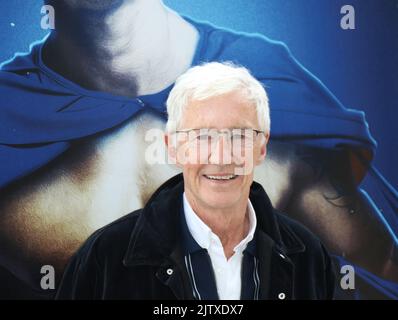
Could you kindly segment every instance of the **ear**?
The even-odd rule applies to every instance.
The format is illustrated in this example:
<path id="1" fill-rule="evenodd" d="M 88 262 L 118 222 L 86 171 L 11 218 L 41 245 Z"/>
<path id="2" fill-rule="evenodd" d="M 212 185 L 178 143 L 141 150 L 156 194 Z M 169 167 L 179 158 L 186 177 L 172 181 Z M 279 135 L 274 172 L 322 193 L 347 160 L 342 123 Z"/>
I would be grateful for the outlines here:
<path id="1" fill-rule="evenodd" d="M 175 143 L 173 143 L 172 138 L 169 133 L 165 133 L 164 136 L 164 141 L 166 145 L 168 157 L 168 163 L 171 164 L 176 164 L 176 150 Z"/>
<path id="2" fill-rule="evenodd" d="M 265 158 L 267 153 L 267 146 L 269 139 L 269 134 L 265 134 L 261 140 L 261 144 L 260 151 L 259 155 L 256 160 L 256 165 L 257 165 L 264 161 Z"/>
<path id="3" fill-rule="evenodd" d="M 182 164 L 178 161 L 181 160 L 179 156 L 178 155 L 177 145 L 177 141 L 176 137 L 171 134 L 165 133 L 164 138 L 164 143 L 166 144 L 168 157 L 167 158 L 167 163 L 176 165 L 178 167 L 182 168 Z"/>

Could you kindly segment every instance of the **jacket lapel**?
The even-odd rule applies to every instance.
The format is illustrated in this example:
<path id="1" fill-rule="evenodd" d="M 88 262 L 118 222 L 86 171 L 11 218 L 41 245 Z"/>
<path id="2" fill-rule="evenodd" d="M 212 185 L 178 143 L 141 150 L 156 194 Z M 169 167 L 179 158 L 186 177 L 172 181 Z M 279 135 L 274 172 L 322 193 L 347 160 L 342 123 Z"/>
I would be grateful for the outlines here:
<path id="1" fill-rule="evenodd" d="M 260 299 L 262 300 L 293 299 L 294 277 L 294 266 L 288 257 L 281 251 L 273 240 L 266 234 L 260 230 L 257 234 L 256 242 L 257 241 L 259 264 L 260 290 Z"/>
<path id="2" fill-rule="evenodd" d="M 179 222 L 179 209 L 181 206 L 181 198 L 183 191 L 182 175 L 178 175 L 167 182 L 156 191 L 142 211 L 130 238 L 129 246 L 124 258 L 124 262 L 125 266 L 149 265 L 158 266 L 156 273 L 156 278 L 163 284 L 169 287 L 176 299 L 193 299 L 193 295 L 188 274 L 184 265 L 181 241 L 178 230 Z"/>
<path id="3" fill-rule="evenodd" d="M 271 266 L 269 288 L 268 294 L 266 298 L 272 300 L 289 300 L 294 299 L 294 266 L 290 259 L 286 255 L 279 251 L 274 248 L 272 252 L 271 261 Z"/>
<path id="4" fill-rule="evenodd" d="M 299 253 L 305 251 L 305 247 L 302 242 L 288 226 L 280 223 L 280 214 L 273 208 L 269 199 L 263 188 L 258 184 L 254 182 L 251 187 L 250 198 L 256 213 L 258 223 L 256 237 L 258 249 L 260 288 L 260 299 L 269 299 L 273 300 L 282 299 L 294 299 L 294 265 L 288 255 Z"/>
<path id="5" fill-rule="evenodd" d="M 178 300 L 194 300 L 192 288 L 190 285 L 189 277 L 184 264 L 182 260 L 183 255 L 180 246 L 176 246 L 170 255 L 168 259 L 165 260 L 157 271 L 156 276 L 164 285 L 168 286 Z"/>

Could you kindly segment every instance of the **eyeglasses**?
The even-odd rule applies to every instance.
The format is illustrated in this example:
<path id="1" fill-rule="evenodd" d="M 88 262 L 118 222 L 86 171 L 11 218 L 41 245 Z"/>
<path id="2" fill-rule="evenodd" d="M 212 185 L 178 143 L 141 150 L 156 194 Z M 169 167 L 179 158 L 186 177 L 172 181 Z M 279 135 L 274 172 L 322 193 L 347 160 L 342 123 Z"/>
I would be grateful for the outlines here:
<path id="1" fill-rule="evenodd" d="M 227 138 L 225 140 L 233 150 L 237 151 L 253 147 L 255 138 L 260 134 L 264 134 L 264 131 L 258 130 L 251 128 L 239 128 L 225 129 L 219 130 L 211 128 L 200 128 L 196 129 L 192 129 L 176 130 L 175 132 L 179 134 L 178 141 L 187 141 L 191 147 L 199 148 L 203 149 L 205 147 L 210 151 L 214 145 L 218 142 L 221 136 L 225 136 Z"/>

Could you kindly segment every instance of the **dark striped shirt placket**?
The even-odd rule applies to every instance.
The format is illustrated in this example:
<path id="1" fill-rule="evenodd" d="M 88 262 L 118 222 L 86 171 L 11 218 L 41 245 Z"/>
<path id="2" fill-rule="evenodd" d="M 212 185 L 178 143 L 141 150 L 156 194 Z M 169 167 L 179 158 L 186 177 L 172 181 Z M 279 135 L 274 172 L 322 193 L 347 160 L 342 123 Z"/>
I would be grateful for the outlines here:
<path id="1" fill-rule="evenodd" d="M 255 300 L 259 300 L 259 295 L 260 281 L 258 273 L 258 260 L 254 255 L 253 259 L 254 259 L 253 277 L 254 285 L 255 283 L 254 295 L 253 299 Z"/>
<path id="2" fill-rule="evenodd" d="M 202 300 L 199 291 L 198 291 L 196 282 L 192 266 L 191 257 L 191 256 L 189 253 L 188 256 L 185 256 L 185 262 L 189 277 L 190 277 L 191 282 L 193 290 L 193 294 L 194 298 L 198 300 Z"/>

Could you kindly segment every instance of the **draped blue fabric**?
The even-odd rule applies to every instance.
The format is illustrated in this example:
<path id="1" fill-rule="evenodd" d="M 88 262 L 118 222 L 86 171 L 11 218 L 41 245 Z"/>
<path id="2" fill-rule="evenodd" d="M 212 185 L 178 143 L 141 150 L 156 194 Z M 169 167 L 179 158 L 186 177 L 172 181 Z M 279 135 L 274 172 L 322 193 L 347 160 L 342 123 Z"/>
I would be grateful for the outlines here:
<path id="1" fill-rule="evenodd" d="M 149 109 L 160 114 L 166 119 L 165 102 L 171 86 L 156 94 L 131 98 L 116 96 L 106 93 L 87 90 L 68 80 L 46 67 L 41 58 L 41 51 L 46 39 L 31 45 L 30 52 L 16 55 L 13 59 L 2 64 L 0 70 L 0 188 L 42 167 L 67 150 L 71 141 L 99 133 L 119 125 L 131 118 L 140 111 Z M 271 40 L 259 34 L 238 33 L 186 18 L 199 31 L 200 37 L 192 65 L 196 65 L 207 61 L 232 61 L 248 68 L 265 86 L 270 98 L 272 139 L 287 140 L 321 148 L 334 149 L 343 147 L 366 151 L 371 157 L 375 152 L 376 143 L 371 135 L 363 112 L 344 107 L 321 82 L 297 62 L 283 43 Z M 377 171 L 371 170 L 369 178 L 365 179 L 367 196 L 375 202 L 375 212 L 396 238 L 398 227 L 398 198 L 396 192 Z"/>

